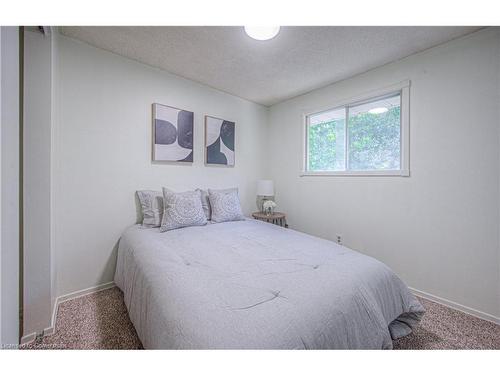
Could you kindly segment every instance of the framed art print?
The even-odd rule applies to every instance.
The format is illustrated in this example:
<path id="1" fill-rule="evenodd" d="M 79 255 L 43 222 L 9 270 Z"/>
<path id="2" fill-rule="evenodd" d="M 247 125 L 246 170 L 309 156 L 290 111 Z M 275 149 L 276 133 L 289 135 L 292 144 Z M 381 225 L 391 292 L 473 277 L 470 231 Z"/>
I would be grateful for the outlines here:
<path id="1" fill-rule="evenodd" d="M 194 113 L 173 107 L 155 103 L 153 103 L 153 150 L 152 155 L 153 161 L 188 162 L 193 162 L 193 153 Z"/>
<path id="2" fill-rule="evenodd" d="M 230 121 L 225 120 L 210 116 L 205 116 L 205 159 L 207 165 L 212 165 L 235 166 L 235 123 Z"/>

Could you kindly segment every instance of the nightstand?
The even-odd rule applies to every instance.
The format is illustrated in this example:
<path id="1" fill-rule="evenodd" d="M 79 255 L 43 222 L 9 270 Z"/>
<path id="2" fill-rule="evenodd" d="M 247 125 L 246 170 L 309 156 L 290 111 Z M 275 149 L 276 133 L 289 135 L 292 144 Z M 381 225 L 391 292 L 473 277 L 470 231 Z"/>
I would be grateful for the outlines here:
<path id="1" fill-rule="evenodd" d="M 259 220 L 277 225 L 287 228 L 288 228 L 288 224 L 286 222 L 286 215 L 283 213 L 279 212 L 275 212 L 272 214 L 268 214 L 260 212 L 255 212 L 251 214 L 253 218 Z"/>

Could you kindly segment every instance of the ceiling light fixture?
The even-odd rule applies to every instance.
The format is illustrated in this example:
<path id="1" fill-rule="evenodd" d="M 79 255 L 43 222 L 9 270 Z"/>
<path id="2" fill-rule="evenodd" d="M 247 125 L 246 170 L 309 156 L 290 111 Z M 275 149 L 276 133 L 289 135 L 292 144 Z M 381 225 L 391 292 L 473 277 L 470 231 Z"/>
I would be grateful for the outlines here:
<path id="1" fill-rule="evenodd" d="M 247 35 L 254 39 L 259 40 L 268 40 L 273 38 L 278 34 L 280 30 L 279 26 L 264 27 L 260 26 L 259 27 L 245 26 L 244 29 Z"/>
<path id="2" fill-rule="evenodd" d="M 380 114 L 384 113 L 388 111 L 388 108 L 384 107 L 376 107 L 378 108 L 373 108 L 367 111 L 371 114 Z"/>

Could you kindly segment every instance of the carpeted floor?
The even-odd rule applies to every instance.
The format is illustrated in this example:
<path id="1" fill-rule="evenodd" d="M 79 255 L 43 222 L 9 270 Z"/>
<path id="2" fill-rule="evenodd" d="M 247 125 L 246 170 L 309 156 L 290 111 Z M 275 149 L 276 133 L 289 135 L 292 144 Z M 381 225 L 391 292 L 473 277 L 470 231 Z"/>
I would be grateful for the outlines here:
<path id="1" fill-rule="evenodd" d="M 47 336 L 23 347 L 25 349 L 141 349 L 142 345 L 130 320 L 124 303 L 121 291 L 116 287 L 68 301 L 60 304 L 57 315 L 56 331 L 53 335 Z M 500 326 L 451 309 L 424 299 L 420 299 L 427 311 L 419 327 L 411 334 L 404 338 L 394 341 L 394 349 L 500 349 Z"/>
<path id="2" fill-rule="evenodd" d="M 56 332 L 25 346 L 24 349 L 142 349 L 142 345 L 130 320 L 123 299 L 123 293 L 116 287 L 105 290 L 70 300 L 60 304 L 57 312 L 56 327 Z"/>

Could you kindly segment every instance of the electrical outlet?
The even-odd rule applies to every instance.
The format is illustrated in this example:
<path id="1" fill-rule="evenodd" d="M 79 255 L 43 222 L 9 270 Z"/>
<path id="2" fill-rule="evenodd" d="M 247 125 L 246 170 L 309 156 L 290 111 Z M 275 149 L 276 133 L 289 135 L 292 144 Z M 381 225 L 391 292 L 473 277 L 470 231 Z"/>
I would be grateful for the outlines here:
<path id="1" fill-rule="evenodd" d="M 342 239 L 341 235 L 336 235 L 336 242 L 340 245 L 342 245 Z"/>

